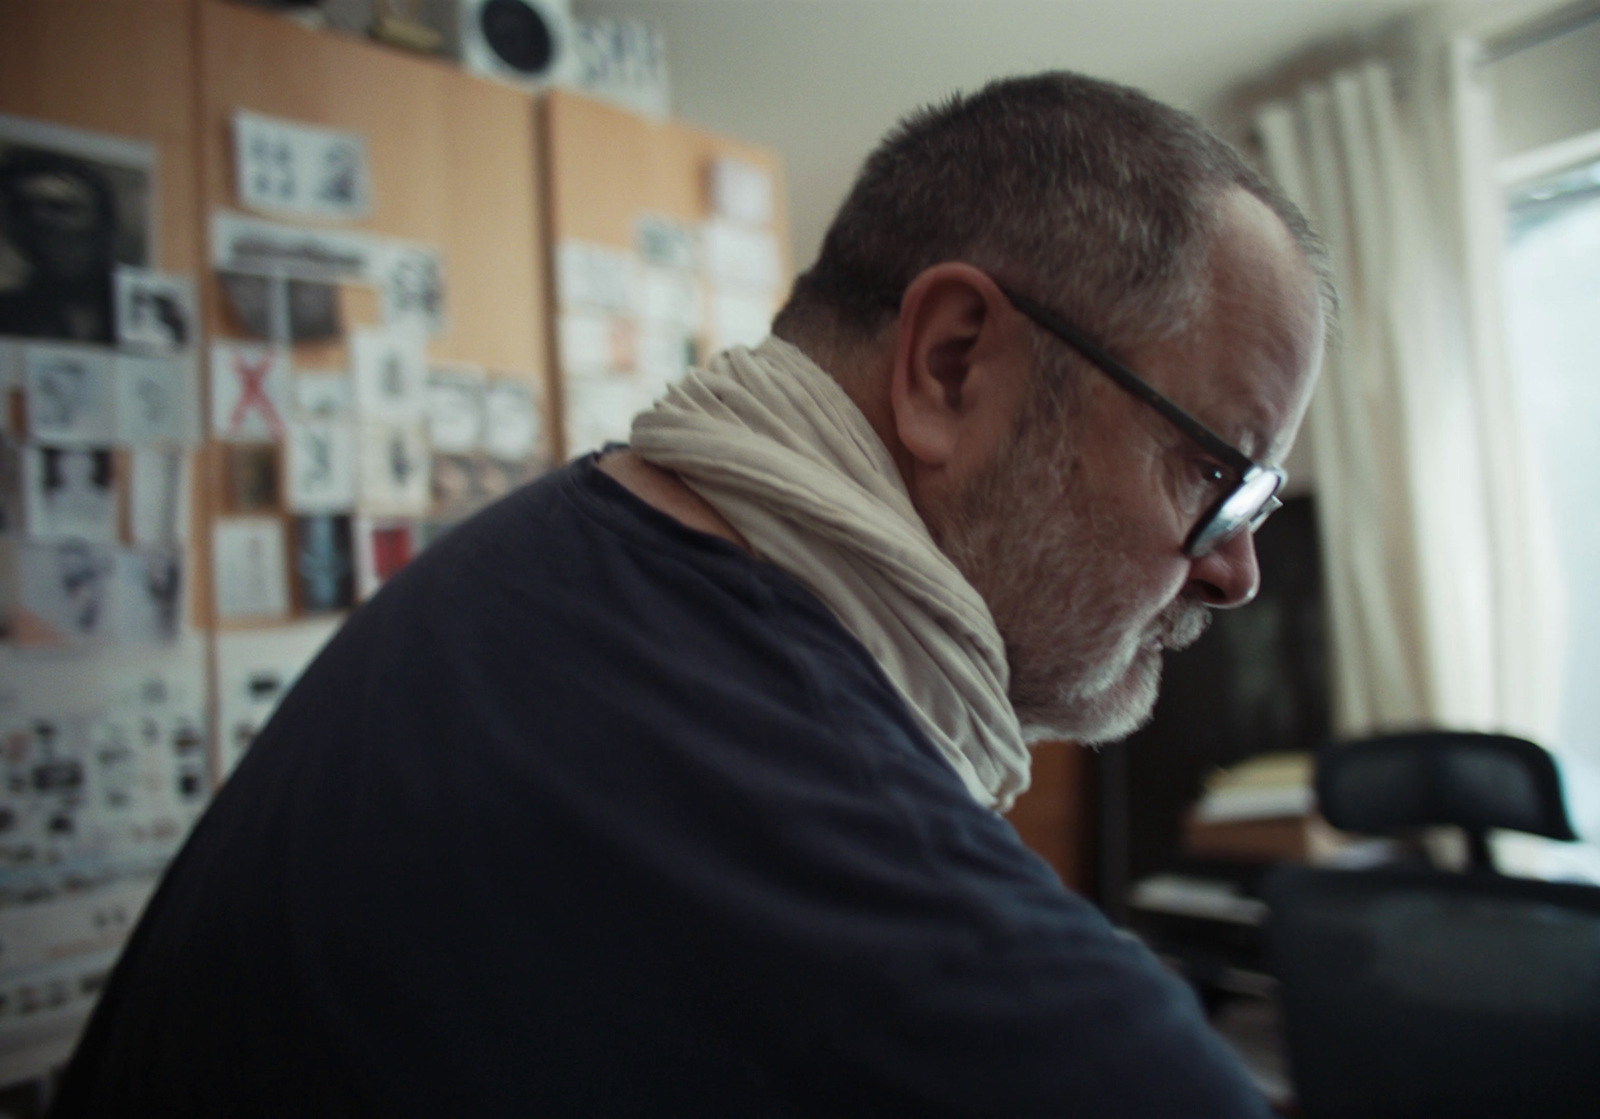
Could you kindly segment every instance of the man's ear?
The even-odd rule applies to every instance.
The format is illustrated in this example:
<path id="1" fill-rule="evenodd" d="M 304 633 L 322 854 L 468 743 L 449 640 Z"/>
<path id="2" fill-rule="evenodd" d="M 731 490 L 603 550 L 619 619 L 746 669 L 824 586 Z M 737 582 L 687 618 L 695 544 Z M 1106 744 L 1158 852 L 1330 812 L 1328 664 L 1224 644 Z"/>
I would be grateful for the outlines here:
<path id="1" fill-rule="evenodd" d="M 902 298 L 890 388 L 890 402 L 897 439 L 911 459 L 925 469 L 965 471 L 986 458 L 1008 431 L 1031 365 L 1021 320 L 989 275 L 967 263 L 945 262 L 926 269 L 914 278 Z"/>

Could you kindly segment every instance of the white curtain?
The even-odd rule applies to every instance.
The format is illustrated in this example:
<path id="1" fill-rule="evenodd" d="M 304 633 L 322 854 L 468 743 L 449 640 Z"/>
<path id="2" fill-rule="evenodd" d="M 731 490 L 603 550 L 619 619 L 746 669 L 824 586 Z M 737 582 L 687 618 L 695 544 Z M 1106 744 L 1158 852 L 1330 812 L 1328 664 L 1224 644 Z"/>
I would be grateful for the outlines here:
<path id="1" fill-rule="evenodd" d="M 1420 35 L 1404 63 L 1374 62 L 1334 74 L 1258 111 L 1255 122 L 1270 171 L 1329 241 L 1343 301 L 1342 323 L 1308 418 L 1320 515 L 1329 606 L 1336 734 L 1343 736 L 1420 725 L 1503 730 L 1549 744 L 1557 727 L 1561 608 L 1548 515 L 1517 419 L 1504 352 L 1498 276 L 1502 218 L 1493 169 L 1487 94 L 1477 84 L 1470 41 Z"/>

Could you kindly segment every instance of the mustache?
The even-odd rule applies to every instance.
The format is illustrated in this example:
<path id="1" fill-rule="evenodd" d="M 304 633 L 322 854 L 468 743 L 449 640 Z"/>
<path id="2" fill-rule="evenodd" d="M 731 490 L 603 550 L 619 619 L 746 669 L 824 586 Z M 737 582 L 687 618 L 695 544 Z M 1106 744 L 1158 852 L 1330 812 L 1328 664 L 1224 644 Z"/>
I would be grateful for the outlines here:
<path id="1" fill-rule="evenodd" d="M 1212 619 L 1211 611 L 1203 606 L 1190 603 L 1175 603 L 1161 615 L 1160 639 L 1164 648 L 1174 651 L 1185 649 L 1196 642 L 1208 629 Z"/>

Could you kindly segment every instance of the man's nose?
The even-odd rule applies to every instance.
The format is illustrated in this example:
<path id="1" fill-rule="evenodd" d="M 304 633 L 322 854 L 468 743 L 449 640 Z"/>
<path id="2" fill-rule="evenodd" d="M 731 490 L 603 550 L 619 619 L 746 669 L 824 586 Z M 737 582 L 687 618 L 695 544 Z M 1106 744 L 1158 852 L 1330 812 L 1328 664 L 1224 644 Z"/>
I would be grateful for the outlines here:
<path id="1" fill-rule="evenodd" d="M 1214 608 L 1225 609 L 1244 605 L 1252 600 L 1260 589 L 1260 574 L 1252 534 L 1248 531 L 1241 531 L 1201 558 L 1192 561 L 1188 593 L 1194 598 Z"/>

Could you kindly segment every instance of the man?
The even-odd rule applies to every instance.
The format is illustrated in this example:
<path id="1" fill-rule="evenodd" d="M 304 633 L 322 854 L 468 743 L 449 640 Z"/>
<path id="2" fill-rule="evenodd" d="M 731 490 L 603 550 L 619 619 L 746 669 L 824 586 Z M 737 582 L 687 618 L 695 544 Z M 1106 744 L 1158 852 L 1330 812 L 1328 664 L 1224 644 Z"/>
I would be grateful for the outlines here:
<path id="1" fill-rule="evenodd" d="M 1028 734 L 1111 740 L 1148 715 L 1164 650 L 1192 641 L 1210 609 L 1248 602 L 1259 580 L 1248 529 L 1266 511 L 1315 374 L 1323 334 L 1315 244 L 1296 213 L 1194 121 L 1118 87 L 1058 73 L 1003 83 L 910 118 L 872 157 L 765 345 L 722 355 L 635 422 L 631 448 L 588 458 L 508 498 L 437 544 L 353 618 L 301 681 L 197 829 L 134 937 L 65 1080 L 58 1113 L 846 1115 L 1260 1116 L 1265 1108 L 1186 991 L 1056 880 L 996 814 L 1026 785 Z"/>

